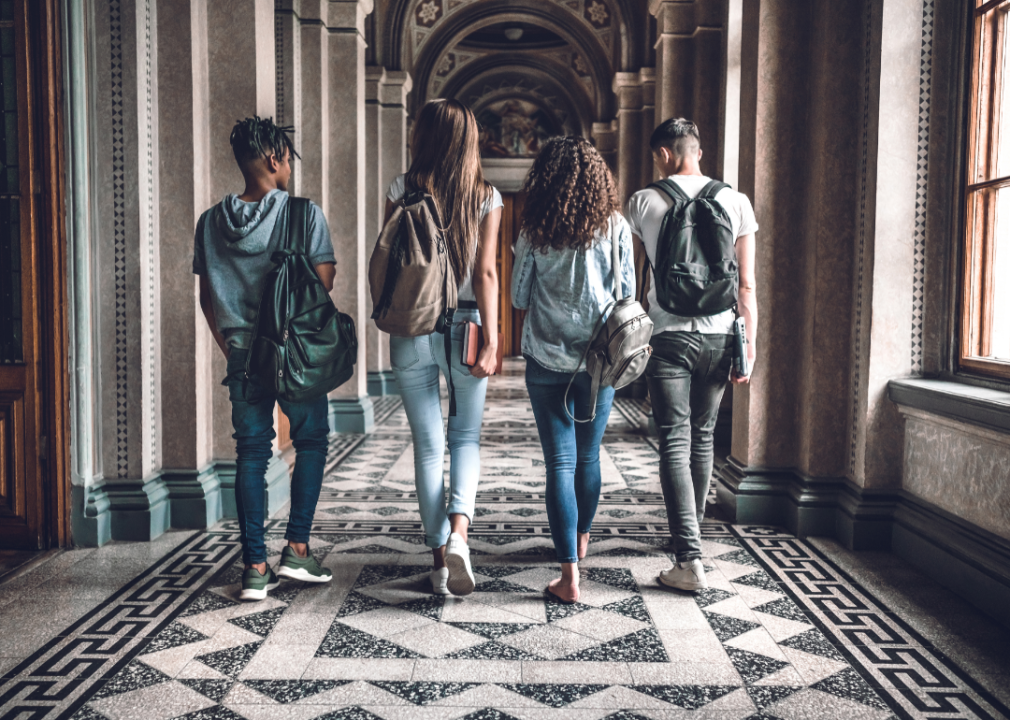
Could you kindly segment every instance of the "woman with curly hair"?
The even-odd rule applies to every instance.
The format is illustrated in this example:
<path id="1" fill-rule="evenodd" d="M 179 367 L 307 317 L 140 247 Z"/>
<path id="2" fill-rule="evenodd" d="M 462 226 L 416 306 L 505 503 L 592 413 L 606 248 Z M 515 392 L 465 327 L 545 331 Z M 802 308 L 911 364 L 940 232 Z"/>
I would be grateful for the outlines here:
<path id="1" fill-rule="evenodd" d="M 549 584 L 545 592 L 563 603 L 573 603 L 579 599 L 578 560 L 585 556 L 601 488 L 599 448 L 613 402 L 614 388 L 599 388 L 595 410 L 590 407 L 591 381 L 582 358 L 598 322 L 613 302 L 615 272 L 619 272 L 624 296 L 634 296 L 636 285 L 630 229 L 622 215 L 614 179 L 598 151 L 582 137 L 553 138 L 543 145 L 524 184 L 528 198 L 523 214 L 512 285 L 513 305 L 529 310 L 523 326 L 522 351 L 526 361 L 526 382 L 542 445 L 547 472 L 546 499 L 548 518 L 562 576 Z M 619 243 L 620 268 L 613 268 L 613 243 Z"/>
<path id="2" fill-rule="evenodd" d="M 503 203 L 499 192 L 483 179 L 478 144 L 479 127 L 473 113 L 456 99 L 430 101 L 418 113 L 411 140 L 412 163 L 407 173 L 396 178 L 388 189 L 385 217 L 387 222 L 408 189 L 424 191 L 433 196 L 444 231 L 449 261 L 458 284 L 458 304 L 451 333 L 452 357 L 447 359 L 441 332 L 418 337 L 390 337 L 390 359 L 412 435 L 417 496 L 427 546 L 432 548 L 434 568 L 429 576 L 434 594 L 468 595 L 476 584 L 469 558 L 467 528 L 473 515 L 480 470 L 479 444 L 488 377 L 496 367 L 498 301 L 497 248 L 498 229 Z M 463 325 L 466 321 L 481 324 L 485 345 L 473 369 L 461 364 Z M 458 413 L 448 419 L 447 438 L 444 433 L 439 387 L 439 372 L 453 379 Z M 450 455 L 449 497 L 443 487 L 444 451 L 447 443 Z"/>

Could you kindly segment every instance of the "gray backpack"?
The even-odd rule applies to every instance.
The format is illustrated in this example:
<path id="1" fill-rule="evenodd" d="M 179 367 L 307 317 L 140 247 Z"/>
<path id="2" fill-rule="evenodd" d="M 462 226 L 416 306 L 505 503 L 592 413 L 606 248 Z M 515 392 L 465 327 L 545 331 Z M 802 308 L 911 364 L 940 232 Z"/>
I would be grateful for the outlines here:
<path id="1" fill-rule="evenodd" d="M 619 240 L 613 237 L 612 254 L 614 281 L 614 301 L 605 308 L 593 331 L 593 337 L 580 361 L 586 361 L 586 370 L 592 378 L 590 403 L 593 409 L 591 418 L 580 420 L 568 413 L 567 399 L 578 370 L 573 374 L 566 391 L 564 403 L 566 412 L 573 421 L 581 423 L 592 422 L 595 418 L 595 410 L 599 387 L 613 387 L 617 389 L 627 386 L 643 374 L 652 351 L 650 342 L 654 325 L 641 304 L 633 297 L 622 298 L 621 268 Z"/>

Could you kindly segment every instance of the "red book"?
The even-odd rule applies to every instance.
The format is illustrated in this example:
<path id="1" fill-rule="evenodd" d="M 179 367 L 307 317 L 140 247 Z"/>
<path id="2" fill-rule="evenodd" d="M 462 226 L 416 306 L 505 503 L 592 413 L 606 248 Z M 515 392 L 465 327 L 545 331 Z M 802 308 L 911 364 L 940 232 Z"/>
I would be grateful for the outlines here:
<path id="1" fill-rule="evenodd" d="M 464 328 L 461 363 L 467 367 L 473 367 L 476 363 L 485 342 L 481 326 L 471 322 L 466 322 Z M 493 374 L 500 374 L 502 369 L 503 355 L 503 335 L 498 332 L 497 357 L 496 369 Z"/>

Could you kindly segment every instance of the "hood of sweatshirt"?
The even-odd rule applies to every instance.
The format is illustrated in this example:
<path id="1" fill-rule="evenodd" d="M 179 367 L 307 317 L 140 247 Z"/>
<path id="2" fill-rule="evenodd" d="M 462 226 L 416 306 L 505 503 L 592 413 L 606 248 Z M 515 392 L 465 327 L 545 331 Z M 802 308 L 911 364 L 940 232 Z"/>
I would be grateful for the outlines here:
<path id="1" fill-rule="evenodd" d="M 241 201 L 236 194 L 228 194 L 218 206 L 215 219 L 218 230 L 227 242 L 229 250 L 242 255 L 254 255 L 264 252 L 268 247 L 281 212 L 288 198 L 288 193 L 281 189 L 270 190 L 260 201 L 254 203 Z"/>

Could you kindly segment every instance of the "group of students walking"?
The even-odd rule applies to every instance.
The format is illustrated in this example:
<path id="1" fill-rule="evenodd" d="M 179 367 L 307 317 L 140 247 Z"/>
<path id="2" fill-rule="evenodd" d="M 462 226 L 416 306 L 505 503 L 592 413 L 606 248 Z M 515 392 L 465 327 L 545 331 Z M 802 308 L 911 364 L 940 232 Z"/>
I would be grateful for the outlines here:
<path id="1" fill-rule="evenodd" d="M 601 490 L 600 447 L 615 393 L 587 371 L 586 352 L 617 299 L 637 296 L 634 252 L 639 243 L 655 269 L 671 208 L 711 195 L 732 239 L 735 306 L 714 314 L 687 317 L 668 312 L 661 283 L 653 283 L 648 295 L 652 350 L 645 370 L 660 438 L 660 477 L 677 562 L 658 577 L 664 585 L 692 592 L 706 587 L 699 531 L 713 465 L 712 439 L 719 403 L 728 382 L 747 382 L 749 372 L 733 370 L 733 326 L 739 314 L 747 326 L 746 367 L 753 366 L 757 313 L 754 291 L 754 214 L 747 197 L 702 175 L 699 131 L 691 121 L 676 118 L 660 125 L 649 140 L 663 182 L 632 195 L 623 214 L 612 173 L 592 144 L 580 137 L 556 137 L 544 143 L 524 183 L 527 197 L 517 241 L 511 293 L 514 306 L 527 311 L 522 340 L 526 383 L 543 450 L 546 473 L 546 508 L 561 575 L 544 589 L 554 601 L 572 603 L 579 599 L 578 563 L 586 554 Z M 437 100 L 421 108 L 412 131 L 410 169 L 388 187 L 385 218 L 396 223 L 409 196 L 419 192 L 432 199 L 442 226 L 438 253 L 444 252 L 455 283 L 456 307 L 445 326 L 427 334 L 395 335 L 390 338 L 390 360 L 411 430 L 418 506 L 433 564 L 430 580 L 434 594 L 468 595 L 476 587 L 466 534 L 474 514 L 480 471 L 480 439 L 487 384 L 499 360 L 497 248 L 502 198 L 482 177 L 476 118 L 456 100 Z M 194 270 L 200 277 L 201 307 L 229 365 L 227 377 L 237 449 L 236 495 L 245 566 L 240 597 L 263 600 L 283 577 L 326 583 L 332 576 L 309 553 L 309 535 L 322 481 L 328 427 L 326 395 L 304 402 L 284 401 L 245 372 L 254 326 L 289 199 L 286 190 L 294 149 L 287 129 L 255 117 L 237 124 L 230 139 L 247 187 L 241 195 L 231 195 L 202 215 L 196 231 Z M 276 573 L 266 562 L 264 478 L 273 438 L 272 411 L 277 399 L 289 419 L 296 455 L 285 547 Z M 323 287 L 332 289 L 335 259 L 322 211 L 310 203 L 303 248 Z M 438 374 L 444 375 L 452 395 L 452 411 L 444 431 Z M 468 364 L 463 352 L 467 331 L 478 327 L 483 346 Z M 450 455 L 448 489 L 442 476 L 446 444 Z"/>

